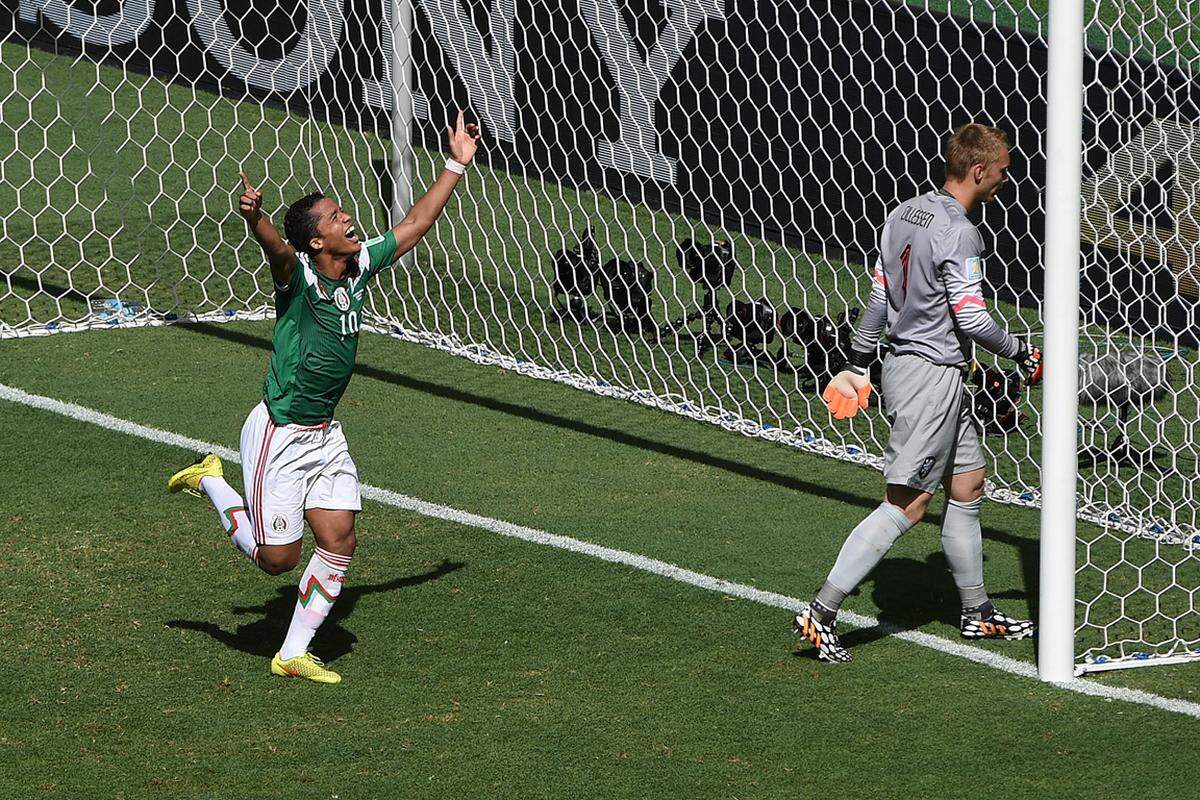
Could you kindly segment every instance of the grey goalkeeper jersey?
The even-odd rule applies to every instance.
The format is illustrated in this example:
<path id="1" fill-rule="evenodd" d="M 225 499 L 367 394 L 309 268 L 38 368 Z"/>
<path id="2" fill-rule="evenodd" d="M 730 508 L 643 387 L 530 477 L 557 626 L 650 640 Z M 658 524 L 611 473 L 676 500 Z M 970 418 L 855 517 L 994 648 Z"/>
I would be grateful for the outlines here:
<path id="1" fill-rule="evenodd" d="M 882 232 L 868 308 L 851 344 L 858 352 L 874 352 L 880 337 L 884 332 L 895 354 L 913 354 L 939 365 L 954 366 L 968 364 L 973 359 L 973 342 L 1000 356 L 1012 358 L 1018 351 L 1018 341 L 997 325 L 988 312 L 983 296 L 982 237 L 959 203 L 946 192 L 935 189 L 903 203 L 889 215 Z"/>

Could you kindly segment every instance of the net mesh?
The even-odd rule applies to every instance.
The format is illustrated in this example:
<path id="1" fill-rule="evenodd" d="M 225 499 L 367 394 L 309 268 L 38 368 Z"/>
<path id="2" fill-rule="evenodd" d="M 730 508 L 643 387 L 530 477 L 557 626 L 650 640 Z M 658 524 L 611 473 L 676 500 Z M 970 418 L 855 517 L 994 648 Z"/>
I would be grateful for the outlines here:
<path id="1" fill-rule="evenodd" d="M 394 196 L 393 125 L 417 194 L 441 171 L 443 126 L 456 108 L 468 108 L 486 132 L 483 152 L 445 215 L 409 263 L 385 275 L 372 292 L 367 328 L 531 375 L 673 411 L 734 430 L 877 467 L 888 427 L 877 412 L 834 426 L 815 392 L 845 348 L 855 309 L 863 308 L 877 229 L 891 206 L 937 184 L 943 139 L 956 124 L 979 119 L 1007 129 L 1014 145 L 1013 187 L 978 220 L 989 249 L 985 277 L 1003 325 L 1035 341 L 1052 299 L 1041 294 L 1045 124 L 1045 1 L 911 4 L 876 0 L 586 0 L 565 4 L 531 0 L 421 0 L 411 18 L 392 0 L 314 0 L 294 6 L 271 0 L 129 0 L 92 4 L 25 0 L 2 18 L 0 82 L 0 334 L 6 338 L 96 327 L 271 316 L 270 281 L 234 207 L 242 168 L 259 184 L 277 224 L 286 202 L 319 187 L 337 198 L 367 234 L 387 227 Z M 1197 460 L 1197 139 L 1195 3 L 1126 0 L 1088 6 L 1084 137 L 1080 517 L 1077 583 L 1078 656 L 1092 661 L 1188 653 L 1200 643 L 1196 612 Z M 998 381 L 976 404 L 986 430 L 991 498 L 1028 505 L 1038 504 L 1038 390 L 1010 403 L 1008 366 L 986 359 L 978 380 Z"/>

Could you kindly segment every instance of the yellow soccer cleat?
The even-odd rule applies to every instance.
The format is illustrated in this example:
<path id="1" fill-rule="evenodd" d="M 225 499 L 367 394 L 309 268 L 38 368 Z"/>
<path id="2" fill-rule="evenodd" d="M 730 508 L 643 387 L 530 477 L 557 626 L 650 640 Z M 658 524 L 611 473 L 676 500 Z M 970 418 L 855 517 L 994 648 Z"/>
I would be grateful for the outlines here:
<path id="1" fill-rule="evenodd" d="M 202 496 L 200 489 L 200 481 L 206 477 L 223 477 L 223 470 L 222 463 L 219 457 L 211 453 L 191 465 L 177 472 L 169 478 L 167 488 L 170 493 L 176 493 L 184 491 L 197 496 Z"/>
<path id="2" fill-rule="evenodd" d="M 333 684 L 341 683 L 341 676 L 325 667 L 322 661 L 312 654 L 307 652 L 299 656 L 286 660 L 281 659 L 277 652 L 271 662 L 271 673 L 278 676 L 298 677 L 320 683 Z"/>

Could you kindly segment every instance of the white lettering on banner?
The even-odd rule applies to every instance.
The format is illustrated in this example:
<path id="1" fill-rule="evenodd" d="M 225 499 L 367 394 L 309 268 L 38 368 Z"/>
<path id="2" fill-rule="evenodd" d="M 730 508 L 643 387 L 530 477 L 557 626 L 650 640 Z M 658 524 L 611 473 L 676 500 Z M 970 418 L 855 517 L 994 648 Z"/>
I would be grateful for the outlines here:
<path id="1" fill-rule="evenodd" d="M 284 94 L 290 93 L 317 80 L 326 71 L 337 52 L 345 21 L 340 0 L 308 0 L 306 24 L 300 39 L 282 59 L 264 59 L 247 50 L 233 33 L 224 17 L 223 0 L 187 0 L 194 27 L 209 53 L 227 69 L 257 88 Z"/>
<path id="2" fill-rule="evenodd" d="M 675 180 L 675 162 L 661 154 L 654 116 L 660 91 L 700 26 L 708 19 L 724 19 L 724 0 L 666 0 L 669 19 L 643 60 L 614 0 L 579 0 L 582 15 L 616 84 L 620 105 L 620 137 L 615 141 L 598 140 L 595 154 L 602 166 L 668 183 Z M 441 49 L 457 73 L 487 134 L 511 143 L 515 138 L 516 106 L 513 91 L 516 53 L 512 39 L 517 0 L 494 0 L 490 14 L 490 48 L 459 0 L 420 0 Z M 224 0 L 186 0 L 193 26 L 210 55 L 231 73 L 255 88 L 285 95 L 309 85 L 325 74 L 337 54 L 345 23 L 342 0 L 309 0 L 306 22 L 299 40 L 282 59 L 262 59 L 245 47 L 224 18 Z M 35 23 L 39 14 L 88 44 L 112 46 L 133 43 L 150 23 L 155 0 L 124 0 L 122 9 L 113 15 L 93 16 L 75 9 L 65 0 L 19 0 L 20 20 Z M 392 63 L 384 52 L 381 80 L 364 80 L 364 94 L 367 104 L 390 111 L 393 104 Z M 415 119 L 429 120 L 429 99 L 414 90 L 412 99 Z M 382 4 L 385 38 L 390 39 L 394 3 Z"/>
<path id="3" fill-rule="evenodd" d="M 620 138 L 614 142 L 598 140 L 596 155 L 602 166 L 636 174 L 661 182 L 672 183 L 675 178 L 675 162 L 660 153 L 654 115 L 661 88 L 699 27 L 707 19 L 724 19 L 723 0 L 667 0 L 668 19 L 654 46 L 649 49 L 644 62 L 639 55 L 631 33 L 622 18 L 616 0 L 580 0 L 581 12 L 617 85 L 620 98 Z"/>
<path id="4" fill-rule="evenodd" d="M 1166 262 L 1174 275 L 1178 293 L 1194 299 L 1200 296 L 1200 266 L 1196 263 L 1200 249 L 1200 128 L 1168 120 L 1154 120 L 1127 143 L 1111 152 L 1105 165 L 1083 184 L 1082 236 L 1084 240 L 1101 247 L 1127 252 L 1139 259 Z M 1129 203 L 1134 192 L 1154 179 L 1158 168 L 1165 163 L 1174 164 L 1175 173 L 1170 212 L 1174 219 L 1174 228 L 1165 230 L 1133 221 L 1115 212 Z"/>
<path id="5" fill-rule="evenodd" d="M 490 128 L 492 137 L 513 142 L 516 112 L 512 89 L 512 77 L 515 71 L 515 51 L 512 38 L 513 24 L 516 13 L 515 0 L 494 0 L 490 16 L 492 46 L 490 56 L 476 27 L 459 0 L 422 0 L 422 4 L 443 52 L 453 63 L 455 69 L 467 90 L 469 100 L 486 131 Z"/>
<path id="6" fill-rule="evenodd" d="M 367 105 L 384 110 L 391 114 L 394 109 L 396 99 L 393 89 L 393 61 L 392 54 L 388 49 L 390 43 L 393 49 L 392 36 L 401 32 L 396 29 L 395 16 L 396 0 L 383 0 L 382 7 L 383 13 L 380 42 L 382 54 L 382 80 L 363 77 L 363 91 L 364 101 Z M 429 120 L 429 103 L 424 94 L 410 87 L 412 106 L 412 115 L 415 120 Z M 411 54 L 411 45 L 408 49 Z"/>
<path id="7" fill-rule="evenodd" d="M 70 5 L 64 0 L 19 0 L 18 13 L 21 21 L 36 24 L 38 13 L 70 35 L 80 39 L 87 44 L 110 47 L 129 44 L 135 41 L 149 23 L 154 10 L 154 0 L 124 0 L 119 11 L 112 14 L 95 16 Z"/>
<path id="8" fill-rule="evenodd" d="M 450 61 L 466 89 L 470 104 L 480 119 L 485 135 L 509 142 L 514 141 L 516 109 L 511 87 L 515 70 L 515 51 L 512 34 L 516 9 L 515 0 L 495 0 L 490 13 L 491 49 L 487 47 L 471 16 L 458 0 L 422 0 L 422 6 L 445 58 Z M 385 51 L 383 59 L 383 77 L 381 81 L 365 80 L 364 90 L 366 103 L 390 111 L 393 104 L 390 54 Z M 429 102 L 423 94 L 413 91 L 414 118 L 429 119 Z M 384 1 L 384 39 L 392 29 L 393 3 Z"/>

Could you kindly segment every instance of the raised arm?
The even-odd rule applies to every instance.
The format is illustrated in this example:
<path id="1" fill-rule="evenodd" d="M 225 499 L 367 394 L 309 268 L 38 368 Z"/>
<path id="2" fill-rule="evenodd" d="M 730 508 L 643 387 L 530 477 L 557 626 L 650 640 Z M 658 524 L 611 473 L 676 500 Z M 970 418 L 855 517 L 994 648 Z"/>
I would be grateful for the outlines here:
<path id="1" fill-rule="evenodd" d="M 412 249 L 431 228 L 443 210 L 466 167 L 472 160 L 477 148 L 479 137 L 478 127 L 473 124 L 464 124 L 464 113 L 460 111 L 454 128 L 447 127 L 448 143 L 452 158 L 437 179 L 413 206 L 403 220 L 392 229 L 397 244 L 393 260 Z"/>
<path id="2" fill-rule="evenodd" d="M 296 261 L 296 251 L 281 236 L 267 215 L 262 212 L 262 192 L 253 186 L 244 172 L 240 172 L 243 190 L 239 203 L 239 211 L 246 220 L 249 229 L 268 259 L 274 282 L 277 287 L 285 287 L 289 285 L 292 271 Z"/>

